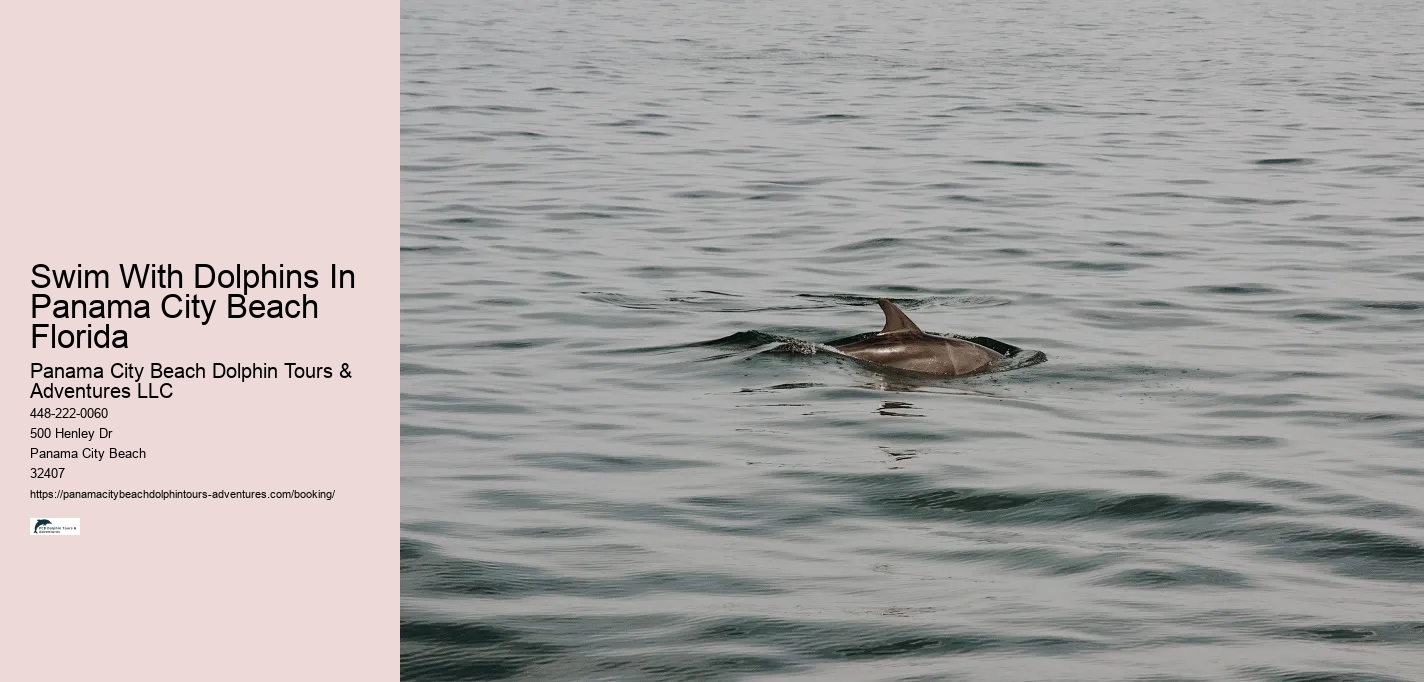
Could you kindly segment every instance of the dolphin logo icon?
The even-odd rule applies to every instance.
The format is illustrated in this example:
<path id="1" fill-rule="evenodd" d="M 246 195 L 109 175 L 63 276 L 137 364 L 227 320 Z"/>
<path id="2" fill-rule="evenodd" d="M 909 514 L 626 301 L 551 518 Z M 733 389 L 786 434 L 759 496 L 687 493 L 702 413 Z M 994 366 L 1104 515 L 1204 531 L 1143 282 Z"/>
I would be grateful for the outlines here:
<path id="1" fill-rule="evenodd" d="M 44 526 L 51 525 L 51 521 L 47 519 L 38 519 L 35 524 L 31 534 L 37 533 L 39 528 Z"/>

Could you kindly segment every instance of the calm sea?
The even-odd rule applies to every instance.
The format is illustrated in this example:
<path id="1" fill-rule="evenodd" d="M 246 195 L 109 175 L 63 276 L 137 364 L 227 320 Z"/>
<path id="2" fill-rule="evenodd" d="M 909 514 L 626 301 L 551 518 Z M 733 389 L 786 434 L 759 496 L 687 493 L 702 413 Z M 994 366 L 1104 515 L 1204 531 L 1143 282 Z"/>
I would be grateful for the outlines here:
<path id="1" fill-rule="evenodd" d="M 1424 4 L 1411 0 L 684 1 L 406 1 L 402 10 L 402 677 L 411 680 L 1238 680 L 1348 682 L 1424 679 Z M 893 298 L 927 331 L 989 337 L 1048 354 L 1044 365 L 942 382 L 883 374 L 824 353 L 766 352 L 787 339 L 797 348 L 880 328 L 879 296 Z"/>

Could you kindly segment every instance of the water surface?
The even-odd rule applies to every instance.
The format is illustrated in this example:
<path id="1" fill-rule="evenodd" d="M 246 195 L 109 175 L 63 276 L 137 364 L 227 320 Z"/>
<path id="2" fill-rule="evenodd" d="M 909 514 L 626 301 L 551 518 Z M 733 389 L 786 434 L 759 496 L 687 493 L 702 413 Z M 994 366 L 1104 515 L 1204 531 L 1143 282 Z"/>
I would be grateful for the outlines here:
<path id="1" fill-rule="evenodd" d="M 402 677 L 413 680 L 1416 680 L 1424 666 L 1424 143 L 1424 9 L 1412 2 L 941 1 L 837 2 L 414 2 L 403 4 L 402 139 Z M 1048 354 L 1047 364 L 951 382 L 889 376 L 826 354 L 762 353 L 777 338 L 822 342 L 880 328 L 879 295 L 897 300 L 925 331 L 989 337 Z"/>

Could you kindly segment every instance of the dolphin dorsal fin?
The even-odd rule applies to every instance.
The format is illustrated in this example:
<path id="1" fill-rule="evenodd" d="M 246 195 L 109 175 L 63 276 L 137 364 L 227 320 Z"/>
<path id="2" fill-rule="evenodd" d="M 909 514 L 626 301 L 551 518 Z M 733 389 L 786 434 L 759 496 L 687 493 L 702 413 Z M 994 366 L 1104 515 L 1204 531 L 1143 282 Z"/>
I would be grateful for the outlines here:
<path id="1" fill-rule="evenodd" d="M 884 312 L 886 319 L 884 327 L 880 333 L 885 334 L 899 332 L 921 332 L 918 326 L 896 305 L 887 299 L 881 298 L 876 301 Z"/>

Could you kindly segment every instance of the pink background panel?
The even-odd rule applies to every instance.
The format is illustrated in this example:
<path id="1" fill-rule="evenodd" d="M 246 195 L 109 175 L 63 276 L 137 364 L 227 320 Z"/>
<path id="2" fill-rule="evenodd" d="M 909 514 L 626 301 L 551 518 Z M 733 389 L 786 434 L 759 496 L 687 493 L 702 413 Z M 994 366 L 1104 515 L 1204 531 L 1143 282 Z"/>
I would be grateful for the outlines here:
<path id="1" fill-rule="evenodd" d="M 398 675 L 399 371 L 398 4 L 394 2 L 258 2 L 235 3 L 137 2 L 8 3 L 0 13 L 0 66 L 4 89 L 0 267 L 4 320 L 0 443 L 0 517 L 6 562 L 4 664 L 7 679 L 396 679 Z M 122 289 L 119 263 L 169 262 L 185 271 L 185 292 L 225 301 L 226 291 L 193 289 L 192 264 L 309 267 L 322 274 L 317 320 L 228 320 L 220 308 L 211 325 L 164 319 L 112 321 L 130 333 L 129 350 L 30 350 L 31 265 L 109 269 L 113 289 L 68 292 L 71 298 L 160 298 L 165 292 Z M 122 361 L 140 364 L 285 363 L 353 366 L 354 380 L 178 380 L 173 400 L 30 401 L 29 363 L 105 366 Z M 28 479 L 29 426 L 75 426 L 30 419 L 28 410 L 45 402 L 58 406 L 109 406 L 111 418 L 78 425 L 115 429 L 114 446 L 145 448 L 149 459 L 136 462 L 71 462 L 63 481 L 35 483 Z M 336 500 L 30 500 L 29 489 L 336 489 Z M 81 537 L 28 537 L 29 517 L 81 517 Z M 356 271 L 357 289 L 333 292 L 326 281 L 331 263 Z M 271 296 L 300 297 L 301 289 Z"/>

